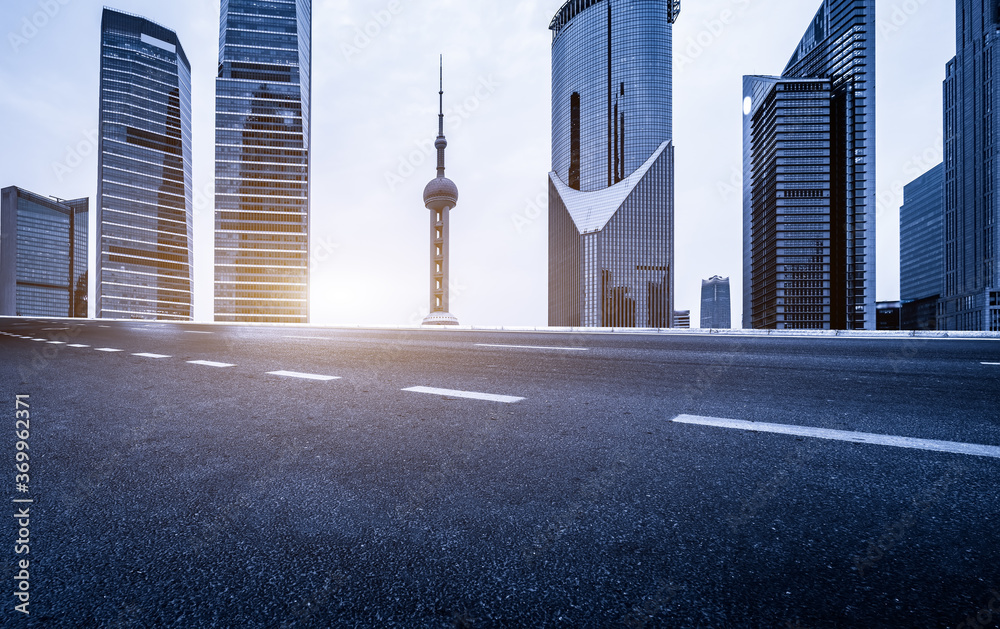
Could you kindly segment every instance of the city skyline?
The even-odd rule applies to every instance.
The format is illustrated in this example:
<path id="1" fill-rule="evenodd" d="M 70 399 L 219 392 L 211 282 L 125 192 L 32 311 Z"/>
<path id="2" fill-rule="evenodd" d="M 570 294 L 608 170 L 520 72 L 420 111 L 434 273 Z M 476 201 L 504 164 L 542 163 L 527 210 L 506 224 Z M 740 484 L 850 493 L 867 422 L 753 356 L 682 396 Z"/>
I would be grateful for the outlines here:
<path id="1" fill-rule="evenodd" d="M 401 46 L 413 46 L 426 17 L 422 8 L 388 3 L 385 8 L 353 11 L 344 3 L 318 3 L 317 18 L 336 36 L 317 44 L 316 63 L 323 85 L 314 100 L 326 102 L 321 122 L 317 117 L 314 144 L 323 147 L 323 185 L 317 183 L 313 199 L 324 199 L 314 227 L 313 301 L 318 310 L 314 322 L 375 323 L 410 323 L 426 297 L 402 286 L 419 273 L 420 247 L 398 244 L 413 236 L 412 217 L 404 217 L 401 208 L 425 179 L 409 173 L 430 162 L 421 125 L 409 123 L 427 115 L 429 107 L 409 104 L 414 82 L 425 84 L 430 72 L 411 78 L 402 72 L 373 73 Z M 526 164 L 547 153 L 548 115 L 538 116 L 539 102 L 547 100 L 549 64 L 530 57 L 551 44 L 545 26 L 561 2 L 540 9 L 523 2 L 505 12 L 486 7 L 461 10 L 452 19 L 481 27 L 483 44 L 455 52 L 456 108 L 454 131 L 462 140 L 460 167 L 468 175 L 467 201 L 476 205 L 467 236 L 456 236 L 455 257 L 465 271 L 454 278 L 454 300 L 463 302 L 464 322 L 476 324 L 544 325 L 544 250 L 544 186 L 523 173 L 497 194 L 496 175 L 527 172 Z M 739 120 L 738 85 L 718 69 L 723 58 L 740 72 L 765 71 L 796 42 L 779 41 L 738 64 L 728 62 L 747 31 L 766 22 L 778 41 L 784 28 L 800 32 L 817 6 L 757 7 L 729 1 L 703 6 L 686 6 L 675 35 L 675 125 L 692 140 L 675 140 L 684 150 L 677 155 L 677 308 L 699 308 L 695 278 L 717 273 L 738 275 L 731 251 L 734 247 L 732 178 Z M 916 62 L 928 47 L 913 48 L 918 32 L 932 22 L 947 23 L 932 6 L 898 17 L 892 5 L 880 9 L 880 56 L 909 54 L 907 63 L 894 62 L 910 74 L 927 72 L 923 93 L 939 95 L 924 106 L 909 109 L 879 101 L 904 121 L 922 113 L 932 120 L 939 106 L 943 56 L 931 67 Z M 86 170 L 87 156 L 72 157 L 63 147 L 85 143 L 93 109 L 61 106 L 51 119 L 70 126 L 68 131 L 45 129 L 36 153 L 51 149 L 34 184 L 8 162 L 11 184 L 61 193 L 60 184 L 72 182 L 76 171 Z M 932 130 L 907 145 L 905 134 L 890 135 L 880 124 L 880 143 L 889 143 L 890 168 L 880 168 L 880 212 L 890 215 L 902 200 L 892 191 L 935 163 L 937 139 Z M 211 301 L 206 302 L 204 207 L 212 207 L 204 136 L 212 134 L 203 121 L 214 113 L 199 104 L 195 110 L 195 199 L 197 278 L 196 317 L 211 320 Z M 182 21 L 174 9 L 146 8 L 132 1 L 121 6 L 179 30 L 180 39 L 202 42 L 197 30 L 213 23 L 217 35 L 218 10 L 190 9 Z M 65 17 L 86 12 L 71 4 L 26 44 L 4 53 L 22 61 L 45 46 Z M 214 64 L 202 44 L 198 57 L 191 53 L 195 100 L 200 103 L 211 97 Z M 705 107 L 704 84 L 729 97 L 717 107 L 719 130 L 698 122 L 693 110 Z M 367 225 L 389 223 L 394 228 L 367 247 L 357 241 Z M 880 273 L 879 298 L 894 298 L 898 293 L 892 273 Z M 493 43 L 501 32 L 525 44 L 501 55 Z M 721 246 L 707 247 L 706 223 L 722 224 Z M 364 103 L 401 112 L 393 117 L 360 115 Z M 350 303 L 359 293 L 369 298 L 366 312 L 350 315 Z M 19 23 L 18 8 L 30 17 L 38 4 L 15 3 L 12 32 Z M 525 107 L 504 126 L 501 111 L 518 110 L 509 99 L 524 100 Z M 878 253 L 891 267 L 899 263 L 892 244 Z M 903 72 L 879 72 L 880 84 L 894 85 Z M 20 116 L 27 115 L 22 100 L 2 104 Z M 448 44 L 426 44 L 428 63 Z M 704 262 L 712 250 L 730 259 L 724 264 Z M 72 171 L 59 180 L 51 164 L 61 164 Z M 96 87 L 80 80 L 79 92 L 94 94 Z M 506 266 L 497 260 L 511 260 L 509 279 L 497 271 Z M 517 289 L 519 298 L 514 305 L 502 304 Z M 332 79 L 342 97 L 331 99 Z M 466 155 L 488 155 L 489 161 L 471 160 Z M 360 136 L 370 138 L 369 143 L 351 140 Z M 360 266 L 366 273 L 344 272 Z"/>

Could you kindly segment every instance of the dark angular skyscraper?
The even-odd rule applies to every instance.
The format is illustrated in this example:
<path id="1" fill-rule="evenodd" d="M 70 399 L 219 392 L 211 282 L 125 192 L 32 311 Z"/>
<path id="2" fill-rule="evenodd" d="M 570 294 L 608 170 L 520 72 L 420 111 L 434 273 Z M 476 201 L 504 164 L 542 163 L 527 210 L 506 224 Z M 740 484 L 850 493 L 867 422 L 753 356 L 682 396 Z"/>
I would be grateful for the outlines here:
<path id="1" fill-rule="evenodd" d="M 680 11 L 680 0 L 569 0 L 552 19 L 552 171 L 549 175 L 549 325 L 557 326 L 670 328 L 673 308 L 673 244 L 674 182 L 672 131 L 672 27 Z"/>
<path id="2" fill-rule="evenodd" d="M 997 228 L 1000 200 L 1000 87 L 1000 0 L 957 0 L 957 55 L 947 66 L 944 87 L 945 192 L 944 241 L 944 289 L 939 308 L 939 327 L 946 330 L 1000 331 L 1000 232 Z"/>
<path id="3" fill-rule="evenodd" d="M 729 278 L 725 278 L 718 276 L 702 281 L 701 318 L 701 329 L 729 329 L 731 325 L 731 299 Z"/>
<path id="4" fill-rule="evenodd" d="M 902 329 L 936 329 L 936 313 L 944 279 L 943 221 L 944 217 L 944 165 L 939 164 L 904 187 L 904 203 L 900 210 L 900 287 L 902 318 Z"/>
<path id="5" fill-rule="evenodd" d="M 193 317 L 192 257 L 191 72 L 189 63 L 175 32 L 145 19 L 110 9 L 103 10 L 101 52 L 99 170 L 96 207 L 98 231 L 97 288 L 96 313 L 97 317 L 179 320 L 189 320 Z"/>
<path id="6" fill-rule="evenodd" d="M 215 317 L 216 321 L 302 323 L 309 321 L 310 126 L 312 9 L 310 0 L 222 0 L 219 74 L 216 83 L 216 178 Z"/>
<path id="7" fill-rule="evenodd" d="M 780 77 L 748 76 L 744 78 L 744 281 L 743 327 L 779 329 L 875 329 L 875 0 L 825 0 Z"/>

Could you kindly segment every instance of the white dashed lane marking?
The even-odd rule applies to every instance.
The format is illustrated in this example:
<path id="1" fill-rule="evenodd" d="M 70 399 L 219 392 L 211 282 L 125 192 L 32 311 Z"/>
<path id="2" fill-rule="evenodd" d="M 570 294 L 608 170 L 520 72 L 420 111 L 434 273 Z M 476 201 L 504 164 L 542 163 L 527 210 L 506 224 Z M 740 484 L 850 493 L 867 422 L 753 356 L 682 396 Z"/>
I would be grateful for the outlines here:
<path id="1" fill-rule="evenodd" d="M 526 398 L 475 392 L 435 388 L 419 386 L 403 389 L 404 391 L 452 397 L 491 401 L 506 403 L 515 403 L 523 400 Z"/>
<path id="2" fill-rule="evenodd" d="M 682 415 L 671 420 L 677 423 L 735 429 L 858 443 L 915 449 L 996 458 L 1000 458 L 1000 447 L 948 441 L 929 440 L 878 434 L 833 430 L 802 426 L 756 422 L 718 418 Z"/>
<path id="3" fill-rule="evenodd" d="M 67 344 L 64 342 L 51 340 L 46 342 L 49 344 L 53 344 L 62 345 Z"/>
<path id="4" fill-rule="evenodd" d="M 69 347 L 76 348 L 87 348 L 91 347 L 89 345 L 79 344 L 71 344 L 67 346 Z"/>
<path id="5" fill-rule="evenodd" d="M 296 372 L 288 371 L 275 371 L 267 373 L 270 375 L 293 378 L 323 381 L 328 381 L 340 379 L 340 377 L 320 375 Z"/>
<path id="6" fill-rule="evenodd" d="M 194 334 L 214 334 L 213 332 L 207 331 L 202 331 L 186 330 L 185 333 Z"/>
<path id="7" fill-rule="evenodd" d="M 155 359 L 160 359 L 171 358 L 171 356 L 158 354 L 148 353 L 136 353 L 132 356 Z"/>
<path id="8" fill-rule="evenodd" d="M 983 365 L 994 366 L 1000 366 L 1000 362 L 982 362 L 981 364 Z"/>
<path id="9" fill-rule="evenodd" d="M 195 361 L 187 361 L 189 364 L 205 366 L 220 368 L 226 368 L 236 366 L 233 364 L 223 363 L 219 362 L 200 360 Z"/>
<path id="10" fill-rule="evenodd" d="M 552 346 L 534 346 L 512 345 L 488 344 L 475 344 L 479 347 L 500 348 L 531 349 L 538 350 L 580 351 L 589 351 L 589 348 L 560 347 Z"/>
<path id="11" fill-rule="evenodd" d="M 308 340 L 333 340 L 327 337 L 303 336 L 286 336 L 285 338 L 293 339 Z"/>
<path id="12" fill-rule="evenodd" d="M 117 352 L 121 352 L 124 350 L 119 349 L 109 348 L 95 348 L 95 351 L 105 352 L 110 353 Z"/>

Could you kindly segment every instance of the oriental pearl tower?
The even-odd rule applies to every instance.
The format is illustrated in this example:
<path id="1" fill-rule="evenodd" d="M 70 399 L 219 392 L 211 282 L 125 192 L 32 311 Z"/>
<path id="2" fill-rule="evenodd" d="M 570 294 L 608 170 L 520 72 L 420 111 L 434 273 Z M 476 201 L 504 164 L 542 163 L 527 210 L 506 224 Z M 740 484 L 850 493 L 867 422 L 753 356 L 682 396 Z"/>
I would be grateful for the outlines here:
<path id="1" fill-rule="evenodd" d="M 430 313 L 423 321 L 423 325 L 459 325 L 458 319 L 449 312 L 449 218 L 450 210 L 457 206 L 458 188 L 451 180 L 445 177 L 445 150 L 447 143 L 444 133 L 443 88 L 443 58 L 442 56 L 439 98 L 440 109 L 439 118 L 439 132 L 435 142 L 437 153 L 437 177 L 429 182 L 425 188 L 423 195 L 425 206 L 430 212 Z"/>

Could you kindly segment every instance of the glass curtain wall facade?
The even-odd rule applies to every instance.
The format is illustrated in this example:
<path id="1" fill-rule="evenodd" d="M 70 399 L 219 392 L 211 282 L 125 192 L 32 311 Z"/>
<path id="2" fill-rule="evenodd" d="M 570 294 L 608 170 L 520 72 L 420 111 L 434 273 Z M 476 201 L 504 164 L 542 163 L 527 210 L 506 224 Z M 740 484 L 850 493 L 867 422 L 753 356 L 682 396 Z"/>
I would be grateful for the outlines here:
<path id="1" fill-rule="evenodd" d="M 178 320 L 189 320 L 193 318 L 192 251 L 191 66 L 175 33 L 146 19 L 105 8 L 102 23 L 99 172 L 97 203 L 98 243 L 96 317 Z"/>
<path id="2" fill-rule="evenodd" d="M 944 165 L 940 164 L 904 187 L 904 203 L 900 209 L 900 288 L 902 315 L 902 329 L 936 329 L 936 308 L 941 293 L 944 275 Z"/>
<path id="3" fill-rule="evenodd" d="M 677 0 L 569 0 L 552 19 L 552 171 L 549 175 L 549 324 L 555 326 L 670 328 L 673 305 L 673 159 L 672 130 L 672 28 L 681 8 Z"/>
<path id="4" fill-rule="evenodd" d="M 723 278 L 719 276 L 715 276 L 702 282 L 701 315 L 701 329 L 729 329 L 731 325 L 731 299 L 729 278 Z"/>
<path id="5" fill-rule="evenodd" d="M 215 320 L 231 322 L 307 323 L 309 319 L 308 287 L 309 265 L 311 44 L 311 0 L 223 0 L 221 6 L 220 62 L 216 88 L 216 226 L 215 249 Z"/>
<path id="6" fill-rule="evenodd" d="M 89 200 L 56 201 L 15 187 L 8 187 L 1 192 L 0 209 L 0 316 L 87 317 L 87 248 Z"/>
<path id="7" fill-rule="evenodd" d="M 744 190 L 744 230 L 748 295 L 743 306 L 750 309 L 744 321 L 754 328 L 783 329 L 844 329 L 844 305 L 835 287 L 844 283 L 833 260 L 843 252 L 835 252 L 831 224 L 838 219 L 832 216 L 832 209 L 841 206 L 831 185 L 831 86 L 829 81 L 745 77 L 744 151 L 745 180 L 753 183 Z"/>
<path id="8" fill-rule="evenodd" d="M 997 218 L 1000 210 L 1000 173 L 998 169 L 1000 146 L 1000 0 L 957 0 L 957 56 L 947 64 L 944 86 L 945 191 L 944 244 L 944 285 L 938 315 L 941 330 L 1000 331 L 1000 233 L 997 229 Z"/>
<path id="9" fill-rule="evenodd" d="M 793 54 L 781 77 L 744 77 L 744 327 L 819 329 L 875 329 L 875 4 L 874 0 L 825 0 Z M 762 116 L 754 126 L 752 118 L 769 97 L 784 98 L 776 92 L 788 92 L 793 80 L 804 80 L 803 86 L 828 84 L 827 104 L 814 113 L 789 106 L 784 124 L 768 126 Z M 798 238 L 813 239 L 811 244 L 792 247 L 779 256 L 777 248 L 784 243 L 772 230 L 790 222 L 790 199 L 804 199 L 806 206 L 815 201 L 813 211 L 828 206 L 825 217 L 800 218 L 795 221 L 814 225 L 799 228 Z M 773 181 L 793 194 L 777 195 L 766 181 L 754 181 L 754 162 L 763 168 L 755 153 L 771 151 L 769 134 L 790 133 L 789 122 L 798 126 L 799 138 L 790 141 L 806 144 L 774 146 Z M 821 248 L 829 252 L 828 269 L 816 269 Z M 826 143 L 830 144 L 824 157 L 813 154 Z M 786 299 L 797 295 L 809 301 L 792 304 Z M 787 170 L 794 158 L 795 176 Z M 755 265 L 764 275 L 755 276 Z M 823 296 L 814 289 L 824 288 Z"/>

